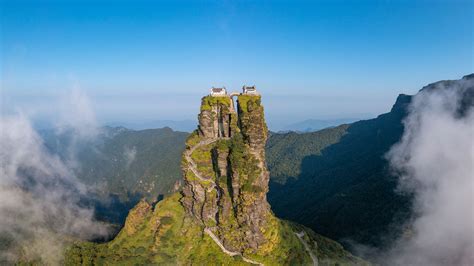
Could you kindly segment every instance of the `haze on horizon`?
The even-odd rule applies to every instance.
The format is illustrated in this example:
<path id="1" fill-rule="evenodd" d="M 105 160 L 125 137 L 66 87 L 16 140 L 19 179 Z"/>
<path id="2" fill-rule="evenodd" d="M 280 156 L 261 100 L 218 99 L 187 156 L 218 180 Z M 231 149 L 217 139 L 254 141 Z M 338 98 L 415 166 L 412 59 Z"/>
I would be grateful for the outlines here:
<path id="1" fill-rule="evenodd" d="M 344 4 L 338 1 L 292 2 L 288 1 L 248 2 L 224 1 L 202 2 L 194 1 L 153 3 L 146 1 L 104 1 L 97 3 L 78 1 L 18 1 L 2 0 L 0 4 L 1 16 L 0 62 L 1 113 L 8 114 L 20 111 L 38 119 L 50 118 L 58 115 L 53 103 L 73 89 L 78 89 L 88 95 L 101 123 L 161 120 L 178 120 L 195 119 L 199 106 L 198 98 L 206 94 L 211 86 L 225 86 L 230 90 L 239 90 L 243 84 L 255 85 L 262 94 L 270 129 L 280 128 L 285 125 L 307 119 L 365 118 L 389 111 L 399 93 L 413 94 L 430 82 L 442 79 L 457 79 L 474 71 L 473 20 L 473 1 L 351 1 Z"/>

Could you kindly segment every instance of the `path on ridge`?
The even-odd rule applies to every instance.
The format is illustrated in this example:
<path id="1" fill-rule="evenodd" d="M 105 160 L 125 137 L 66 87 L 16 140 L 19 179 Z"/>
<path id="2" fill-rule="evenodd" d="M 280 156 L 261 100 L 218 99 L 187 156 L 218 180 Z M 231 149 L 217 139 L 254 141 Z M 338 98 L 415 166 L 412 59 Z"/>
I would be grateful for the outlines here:
<path id="1" fill-rule="evenodd" d="M 201 141 L 189 149 L 185 151 L 185 158 L 188 162 L 189 168 L 197 178 L 201 180 L 201 181 L 210 182 L 216 187 L 215 182 L 210 178 L 206 178 L 201 175 L 198 170 L 196 163 L 192 160 L 191 156 L 194 151 L 201 146 L 208 145 L 219 140 L 227 140 L 231 138 L 211 138 L 206 140 Z M 245 257 L 239 252 L 234 252 L 230 251 L 224 247 L 219 238 L 207 227 L 203 231 L 210 236 L 213 240 L 221 249 L 225 253 L 230 256 L 240 256 L 246 262 L 256 265 L 264 266 L 264 264 L 254 261 Z"/>
<path id="2" fill-rule="evenodd" d="M 202 181 L 209 182 L 215 184 L 215 183 L 212 179 L 206 178 L 201 175 L 197 169 L 197 167 L 196 163 L 192 160 L 191 156 L 194 151 L 198 148 L 205 145 L 208 145 L 218 140 L 223 139 L 229 139 L 227 138 L 212 138 L 205 140 L 201 141 L 195 145 L 185 152 L 185 157 L 189 164 L 189 167 L 193 174 Z"/>
<path id="3" fill-rule="evenodd" d="M 241 256 L 242 259 L 246 262 L 256 265 L 264 266 L 264 264 L 254 261 L 243 256 L 241 253 L 237 252 L 233 252 L 226 249 L 219 239 L 209 228 L 205 228 L 204 231 L 207 235 L 208 234 L 221 249 L 223 252 L 230 256 Z"/>
<path id="4" fill-rule="evenodd" d="M 316 256 L 311 250 L 308 243 L 303 239 L 303 237 L 305 234 L 305 232 L 303 231 L 300 232 L 295 234 L 303 245 L 309 254 L 313 262 L 313 266 L 318 266 L 318 260 Z"/>

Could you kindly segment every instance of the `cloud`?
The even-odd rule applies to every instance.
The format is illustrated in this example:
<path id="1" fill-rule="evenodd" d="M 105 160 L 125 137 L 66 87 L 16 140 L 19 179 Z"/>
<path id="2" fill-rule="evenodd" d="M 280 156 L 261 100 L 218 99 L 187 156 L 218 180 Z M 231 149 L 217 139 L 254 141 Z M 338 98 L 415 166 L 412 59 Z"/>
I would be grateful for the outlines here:
<path id="1" fill-rule="evenodd" d="M 57 97 L 58 107 L 58 116 L 53 119 L 54 128 L 56 136 L 69 139 L 66 146 L 61 148 L 67 151 L 62 154 L 64 161 L 69 167 L 75 169 L 79 168 L 78 158 L 76 158 L 81 148 L 85 146 L 93 146 L 89 145 L 96 140 L 101 131 L 92 103 L 88 96 L 80 89 L 79 85 L 74 85 L 72 89 L 66 93 L 61 94 Z"/>
<path id="2" fill-rule="evenodd" d="M 399 187 L 401 191 L 412 193 L 414 197 L 414 207 L 413 220 L 407 227 L 406 234 L 399 239 L 384 259 L 385 263 L 396 265 L 474 265 L 474 110 L 471 99 L 473 97 L 474 81 L 465 79 L 455 83 L 437 83 L 423 90 L 415 96 L 409 108 L 409 113 L 404 122 L 405 130 L 401 141 L 392 147 L 387 156 L 391 166 L 399 178 Z"/>
<path id="3" fill-rule="evenodd" d="M 80 88 L 78 85 L 75 85 L 72 90 L 65 94 L 61 95 L 58 100 L 59 104 L 59 117 L 55 123 L 58 133 L 62 133 L 67 130 L 74 130 L 74 135 L 81 139 L 93 139 L 98 133 L 99 128 L 96 116 L 89 98 Z"/>
<path id="4" fill-rule="evenodd" d="M 131 148 L 125 147 L 124 149 L 124 153 L 123 153 L 126 165 L 127 170 L 133 162 L 135 160 L 137 151 L 135 146 L 134 146 Z"/>
<path id="5" fill-rule="evenodd" d="M 51 154 L 44 146 L 42 139 L 33 128 L 27 116 L 20 113 L 1 117 L 0 123 L 0 262 L 13 261 L 20 257 L 28 259 L 40 259 L 47 264 L 60 264 L 62 257 L 61 255 L 66 242 L 72 239 L 90 239 L 107 235 L 109 230 L 107 226 L 94 220 L 94 210 L 81 205 L 81 198 L 86 195 L 88 188 L 75 177 L 69 165 L 56 156 Z M 58 130 L 68 127 L 75 129 L 81 137 L 90 138 L 95 134 L 96 126 L 92 123 L 94 115 L 84 95 L 77 91 L 71 93 L 70 112 L 63 110 L 63 115 L 68 123 L 62 123 Z"/>

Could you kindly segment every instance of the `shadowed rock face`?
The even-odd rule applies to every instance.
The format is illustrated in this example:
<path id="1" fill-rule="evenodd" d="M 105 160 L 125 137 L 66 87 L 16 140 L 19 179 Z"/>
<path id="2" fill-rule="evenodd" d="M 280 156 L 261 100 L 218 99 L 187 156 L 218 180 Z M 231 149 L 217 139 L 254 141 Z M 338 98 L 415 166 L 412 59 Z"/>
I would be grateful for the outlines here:
<path id="1" fill-rule="evenodd" d="M 185 183 L 182 202 L 185 207 L 187 214 L 203 224 L 217 235 L 227 249 L 240 252 L 255 252 L 263 246 L 272 244 L 271 237 L 264 235 L 276 220 L 271 214 L 269 205 L 266 198 L 268 190 L 269 174 L 266 166 L 264 149 L 267 138 L 267 128 L 264 117 L 264 112 L 259 95 L 239 95 L 237 102 L 237 113 L 233 111 L 231 99 L 227 97 L 217 97 L 207 96 L 202 99 L 201 111 L 198 116 L 199 122 L 198 129 L 187 139 L 187 148 L 183 156 L 183 170 L 185 178 Z"/>

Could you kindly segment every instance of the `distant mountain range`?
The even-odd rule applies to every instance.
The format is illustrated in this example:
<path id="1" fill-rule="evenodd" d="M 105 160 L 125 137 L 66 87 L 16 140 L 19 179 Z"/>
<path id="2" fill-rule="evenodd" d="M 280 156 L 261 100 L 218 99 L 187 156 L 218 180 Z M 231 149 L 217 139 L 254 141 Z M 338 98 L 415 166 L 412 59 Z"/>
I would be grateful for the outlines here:
<path id="1" fill-rule="evenodd" d="M 342 118 L 340 119 L 329 119 L 325 120 L 321 119 L 309 119 L 299 122 L 288 125 L 278 132 L 280 133 L 289 132 L 289 131 L 300 132 L 312 132 L 331 127 L 337 126 L 342 124 L 346 124 L 361 120 L 360 118 Z"/>
<path id="2" fill-rule="evenodd" d="M 133 130 L 155 129 L 169 127 L 175 131 L 188 132 L 192 132 L 195 128 L 198 122 L 194 120 L 152 120 L 150 121 L 116 121 L 103 123 L 105 126 L 113 128 L 117 127 L 121 127 Z M 308 132 L 312 132 L 327 128 L 350 123 L 361 120 L 361 118 L 342 118 L 338 119 L 309 119 L 287 125 L 278 130 L 279 133 L 294 132 L 299 132 L 303 133 Z M 34 123 L 35 128 L 39 130 L 44 131 L 54 127 L 54 125 L 48 119 L 36 119 Z"/>
<path id="3" fill-rule="evenodd" d="M 120 121 L 106 123 L 107 126 L 114 127 L 124 127 L 129 129 L 138 130 L 148 129 L 169 127 L 176 131 L 188 132 L 192 132 L 195 128 L 198 122 L 194 120 L 153 120 L 151 121 L 130 121 L 126 122 L 124 121 L 120 122 Z M 285 126 L 277 132 L 283 133 L 292 131 L 295 132 L 312 132 L 326 128 L 337 126 L 342 124 L 346 124 L 361 120 L 361 118 L 341 118 L 337 119 L 309 119 L 299 122 L 290 124 Z"/>
<path id="4" fill-rule="evenodd" d="M 105 123 L 111 127 L 124 127 L 129 129 L 138 130 L 149 129 L 169 127 L 176 131 L 188 132 L 192 132 L 196 127 L 198 121 L 192 120 L 154 120 L 150 121 L 122 122 L 121 121 Z"/>

